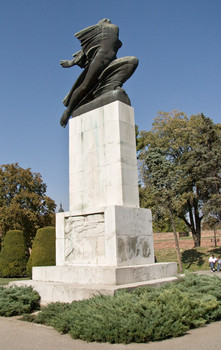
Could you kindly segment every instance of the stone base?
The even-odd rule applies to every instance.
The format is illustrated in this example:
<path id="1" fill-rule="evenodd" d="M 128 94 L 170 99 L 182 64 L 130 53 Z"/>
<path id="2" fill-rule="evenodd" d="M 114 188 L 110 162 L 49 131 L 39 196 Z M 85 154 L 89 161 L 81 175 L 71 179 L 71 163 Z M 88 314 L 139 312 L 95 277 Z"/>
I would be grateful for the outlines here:
<path id="1" fill-rule="evenodd" d="M 131 283 L 136 283 L 174 276 L 177 272 L 177 263 L 156 263 L 152 264 L 133 266 L 120 267 L 106 266 L 59 266 L 37 267 L 33 267 L 32 276 L 33 281 L 51 282 L 74 283 L 72 284 L 89 285 L 91 284 L 96 285 L 109 285 L 107 286 L 121 285 Z"/>
<path id="2" fill-rule="evenodd" d="M 144 285 L 156 286 L 176 279 L 177 269 L 177 263 L 154 263 L 154 253 L 151 211 L 147 209 L 135 208 L 120 206 L 109 206 L 102 210 L 84 211 L 77 212 L 57 213 L 56 224 L 56 266 L 33 267 L 32 272 L 33 281 L 14 282 L 13 285 L 32 286 L 40 295 L 42 304 L 59 301 L 68 302 L 89 298 L 96 294 L 114 295 L 115 290 L 126 288 L 134 288 Z"/>
<path id="3" fill-rule="evenodd" d="M 93 267 L 115 267 L 145 265 L 154 263 L 154 251 L 152 229 L 152 218 L 150 209 L 116 206 L 109 206 L 104 209 L 100 208 L 92 211 L 66 212 L 56 214 L 56 266 L 89 266 L 93 276 Z"/>
<path id="4" fill-rule="evenodd" d="M 96 295 L 108 295 L 113 296 L 115 292 L 121 289 L 132 289 L 143 286 L 155 287 L 159 287 L 164 284 L 177 281 L 177 277 L 173 276 L 136 283 L 131 283 L 119 285 L 92 285 L 94 284 L 85 285 L 69 283 L 55 282 L 47 282 L 28 280 L 13 282 L 8 283 L 11 286 L 19 286 L 26 287 L 30 286 L 40 294 L 41 298 L 40 302 L 42 306 L 54 302 L 63 302 L 70 303 L 75 300 L 81 300 L 90 298 Z"/>
<path id="5" fill-rule="evenodd" d="M 125 104 L 131 106 L 131 103 L 129 98 L 124 89 L 119 89 L 107 92 L 98 97 L 94 100 L 81 106 L 72 113 L 72 117 L 76 117 L 86 113 L 92 110 L 99 108 L 116 101 L 120 101 Z"/>

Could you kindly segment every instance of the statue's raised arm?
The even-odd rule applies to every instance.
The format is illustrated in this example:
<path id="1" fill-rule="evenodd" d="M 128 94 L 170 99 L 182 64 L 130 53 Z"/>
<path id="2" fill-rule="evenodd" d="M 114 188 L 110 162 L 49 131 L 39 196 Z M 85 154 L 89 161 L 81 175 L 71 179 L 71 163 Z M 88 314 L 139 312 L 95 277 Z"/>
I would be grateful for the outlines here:
<path id="1" fill-rule="evenodd" d="M 82 30 L 74 35 L 80 40 L 82 49 L 72 56 L 75 57 L 71 60 L 60 60 L 61 67 L 68 68 L 77 65 L 84 69 L 68 94 L 63 101 L 64 104 L 67 108 L 63 114 L 60 122 L 63 127 L 65 127 L 71 115 L 75 116 L 118 99 L 130 105 L 130 101 L 124 90 L 121 88 L 123 84 L 134 72 L 138 64 L 137 58 L 129 56 L 122 58 L 116 59 L 117 50 L 123 45 L 119 39 L 119 30 L 117 26 L 113 24 L 107 19 L 103 19 L 95 25 Z"/>

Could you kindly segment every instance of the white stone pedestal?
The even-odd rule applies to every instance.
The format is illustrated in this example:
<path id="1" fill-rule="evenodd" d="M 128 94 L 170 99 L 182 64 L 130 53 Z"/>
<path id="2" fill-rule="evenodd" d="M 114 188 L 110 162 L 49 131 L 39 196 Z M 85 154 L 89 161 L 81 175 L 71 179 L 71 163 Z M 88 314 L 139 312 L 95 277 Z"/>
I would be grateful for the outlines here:
<path id="1" fill-rule="evenodd" d="M 135 265 L 141 265 L 154 262 L 154 255 L 151 211 L 147 209 L 135 208 L 131 208 L 123 206 L 111 206 L 92 212 L 88 211 L 60 213 L 57 214 L 56 239 L 56 266 L 74 266 L 78 265 L 99 266 L 112 266 L 117 267 Z"/>
<path id="2" fill-rule="evenodd" d="M 69 122 L 69 191 L 70 211 L 100 208 L 115 205 L 119 205 L 129 207 L 139 207 L 138 179 L 136 151 L 135 129 L 133 108 L 121 102 L 117 101 L 86 113 L 78 117 L 72 118 Z"/>
<path id="3" fill-rule="evenodd" d="M 125 288 L 132 288 L 142 285 L 158 285 L 175 279 L 177 268 L 176 263 L 154 263 L 154 253 L 151 210 L 139 208 L 139 200 L 134 117 L 133 108 L 121 102 L 117 101 L 69 120 L 69 180 L 70 212 L 56 213 L 56 266 L 44 267 L 33 267 L 33 281 L 26 281 L 18 284 L 32 285 L 40 294 L 43 303 L 58 301 L 70 302 L 79 299 L 87 298 L 97 293 L 113 294 L 116 289 Z"/>

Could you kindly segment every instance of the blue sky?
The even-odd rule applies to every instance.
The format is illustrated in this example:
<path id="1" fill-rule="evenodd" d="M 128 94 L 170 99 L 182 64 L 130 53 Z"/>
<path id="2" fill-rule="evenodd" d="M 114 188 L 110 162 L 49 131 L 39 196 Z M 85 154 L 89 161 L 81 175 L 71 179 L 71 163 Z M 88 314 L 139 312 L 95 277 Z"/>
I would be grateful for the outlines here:
<path id="1" fill-rule="evenodd" d="M 62 59 L 72 59 L 72 54 L 80 49 L 79 41 L 74 37 L 74 33 L 97 22 L 103 18 L 108 18 L 120 28 L 120 40 L 124 43 L 118 53 L 118 57 L 131 55 L 139 58 L 139 65 L 133 76 L 125 83 L 124 87 L 130 98 L 135 111 L 135 120 L 140 130 L 150 130 L 154 119 L 158 111 L 169 111 L 177 109 L 190 115 L 202 112 L 216 123 L 221 123 L 220 108 L 221 94 L 221 47 L 220 43 L 221 33 L 221 0 L 87 0 L 81 1 L 67 0 L 0 0 L 0 41 L 1 45 L 0 66 L 0 100 L 1 104 L 0 151 L 0 165 L 17 162 L 24 168 L 30 168 L 34 172 L 39 172 L 47 186 L 47 194 L 58 203 L 62 203 L 65 210 L 69 210 L 68 201 L 68 127 L 64 130 L 58 122 L 64 110 L 62 100 L 80 73 L 80 68 L 63 69 L 58 62 Z"/>

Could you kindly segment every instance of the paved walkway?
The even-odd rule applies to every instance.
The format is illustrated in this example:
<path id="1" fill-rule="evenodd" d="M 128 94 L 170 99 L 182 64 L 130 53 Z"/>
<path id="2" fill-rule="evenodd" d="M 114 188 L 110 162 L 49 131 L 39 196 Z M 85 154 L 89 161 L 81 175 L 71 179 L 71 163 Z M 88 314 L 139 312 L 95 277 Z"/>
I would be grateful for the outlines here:
<path id="1" fill-rule="evenodd" d="M 193 330 L 189 332 L 184 336 L 158 342 L 143 344 L 131 344 L 127 345 L 121 344 L 95 343 L 89 343 L 73 339 L 68 335 L 61 335 L 50 327 L 30 323 L 21 321 L 15 318 L 6 318 L 0 317 L 0 349 L 3 350 L 80 350 L 188 350 L 216 350 L 220 349 L 221 339 L 221 321 L 213 323 L 204 327 Z"/>
<path id="2" fill-rule="evenodd" d="M 196 274 L 201 275 L 207 275 L 212 276 L 214 275 L 220 278 L 221 278 L 221 271 L 217 272 L 219 271 L 211 272 L 211 270 L 203 270 L 201 271 L 197 271 Z"/>

